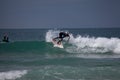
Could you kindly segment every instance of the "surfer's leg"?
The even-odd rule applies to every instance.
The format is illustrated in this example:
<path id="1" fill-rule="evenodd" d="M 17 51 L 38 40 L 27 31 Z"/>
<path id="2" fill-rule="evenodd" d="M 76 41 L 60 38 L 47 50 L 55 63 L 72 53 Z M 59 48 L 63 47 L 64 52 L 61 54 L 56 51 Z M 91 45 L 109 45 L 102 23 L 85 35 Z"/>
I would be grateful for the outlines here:
<path id="1" fill-rule="evenodd" d="M 61 43 L 61 41 L 59 41 L 56 43 L 60 45 Z"/>
<path id="2" fill-rule="evenodd" d="M 61 43 L 63 39 L 64 38 L 60 38 L 60 39 L 57 43 L 57 44 L 61 44 Z"/>

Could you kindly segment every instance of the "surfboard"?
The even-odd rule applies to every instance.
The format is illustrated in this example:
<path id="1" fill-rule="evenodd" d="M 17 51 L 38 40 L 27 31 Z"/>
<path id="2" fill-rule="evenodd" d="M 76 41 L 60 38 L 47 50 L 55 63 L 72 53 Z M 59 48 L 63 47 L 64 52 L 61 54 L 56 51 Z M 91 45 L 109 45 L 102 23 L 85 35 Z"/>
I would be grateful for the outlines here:
<path id="1" fill-rule="evenodd" d="M 62 44 L 57 44 L 57 41 L 52 40 L 53 46 L 56 47 L 60 48 L 64 48 L 62 42 L 60 43 Z"/>

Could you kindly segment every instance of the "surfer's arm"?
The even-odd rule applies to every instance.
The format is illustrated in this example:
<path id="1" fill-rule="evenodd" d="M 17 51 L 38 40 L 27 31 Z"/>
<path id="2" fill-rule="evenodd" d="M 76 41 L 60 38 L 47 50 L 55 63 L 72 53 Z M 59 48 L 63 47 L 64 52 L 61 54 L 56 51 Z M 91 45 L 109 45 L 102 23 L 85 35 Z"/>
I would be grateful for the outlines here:
<path id="1" fill-rule="evenodd" d="M 53 38 L 54 41 L 57 41 L 55 40 L 60 38 L 59 37 Z"/>

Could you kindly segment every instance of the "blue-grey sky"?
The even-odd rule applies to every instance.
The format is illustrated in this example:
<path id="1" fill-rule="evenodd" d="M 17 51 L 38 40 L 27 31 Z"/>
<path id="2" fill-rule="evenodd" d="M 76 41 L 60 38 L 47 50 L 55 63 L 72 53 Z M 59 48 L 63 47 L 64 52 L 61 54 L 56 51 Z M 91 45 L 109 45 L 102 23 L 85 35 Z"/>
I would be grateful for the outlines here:
<path id="1" fill-rule="evenodd" d="M 94 27 L 98 28 L 99 27 L 119 27 L 120 29 L 120 0 L 0 0 L 0 28 L 84 28 L 88 27 L 89 28 Z"/>

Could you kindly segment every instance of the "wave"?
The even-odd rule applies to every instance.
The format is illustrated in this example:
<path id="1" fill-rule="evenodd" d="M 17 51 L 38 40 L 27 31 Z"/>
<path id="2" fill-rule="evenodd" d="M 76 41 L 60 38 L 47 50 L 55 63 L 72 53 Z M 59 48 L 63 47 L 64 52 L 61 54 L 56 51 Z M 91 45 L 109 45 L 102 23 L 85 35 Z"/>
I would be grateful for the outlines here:
<path id="1" fill-rule="evenodd" d="M 74 46 L 69 47 L 67 50 L 67 51 L 77 53 L 82 53 L 80 52 L 85 53 L 108 53 L 109 52 L 119 54 L 120 52 L 120 39 L 118 38 L 112 38 L 98 37 L 97 38 L 93 37 L 92 38 L 90 37 L 83 37 L 80 35 L 75 38 L 71 36 L 71 38 L 70 43 Z"/>
<path id="2" fill-rule="evenodd" d="M 74 34 L 70 33 L 70 39 L 68 43 L 64 42 L 63 41 L 64 49 L 56 48 L 54 48 L 52 43 L 51 42 L 53 38 L 57 37 L 60 31 L 61 30 L 49 30 L 46 32 L 45 41 L 19 41 L 7 43 L 0 43 L 0 54 L 2 57 L 11 56 L 11 57 L 18 56 L 18 57 L 23 55 L 28 57 L 33 55 L 38 56 L 42 59 L 43 58 L 49 58 L 66 57 L 74 57 L 91 58 L 120 58 L 120 39 L 116 37 L 117 38 L 113 37 L 109 38 L 105 37 L 96 37 L 82 36 L 79 34 L 75 36 Z M 11 53 L 13 54 L 10 54 Z"/>
<path id="3" fill-rule="evenodd" d="M 69 44 L 71 44 L 71 46 L 67 46 L 66 49 L 67 52 L 72 53 L 111 53 L 120 54 L 120 39 L 118 38 L 110 37 L 112 38 L 102 37 L 92 37 L 86 36 L 88 37 L 81 36 L 79 33 L 78 35 L 74 37 L 72 33 L 70 35 L 70 39 Z M 60 30 L 48 30 L 48 32 L 46 34 L 46 42 L 51 42 L 52 38 L 56 37 L 56 36 L 59 34 Z"/>
<path id="4" fill-rule="evenodd" d="M 54 48 L 52 43 L 50 43 L 43 41 L 15 41 L 17 42 L 4 43 L 0 44 L 0 55 L 6 55 L 4 54 L 11 55 L 15 55 L 16 56 L 32 54 L 35 55 L 33 54 L 38 55 L 42 55 L 40 56 L 47 54 L 53 55 L 52 54 L 66 53 L 66 51 L 64 49 Z"/>
<path id="5" fill-rule="evenodd" d="M 27 70 L 15 70 L 11 71 L 5 72 L 0 72 L 0 80 L 6 80 L 11 79 L 9 80 L 14 80 L 21 77 L 26 74 L 27 74 Z"/>

